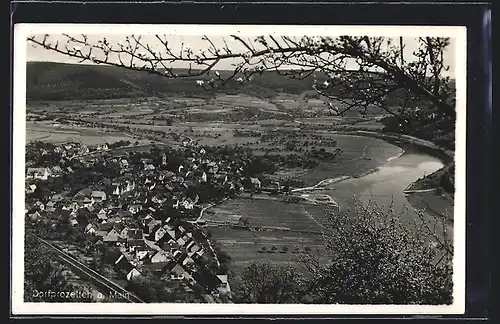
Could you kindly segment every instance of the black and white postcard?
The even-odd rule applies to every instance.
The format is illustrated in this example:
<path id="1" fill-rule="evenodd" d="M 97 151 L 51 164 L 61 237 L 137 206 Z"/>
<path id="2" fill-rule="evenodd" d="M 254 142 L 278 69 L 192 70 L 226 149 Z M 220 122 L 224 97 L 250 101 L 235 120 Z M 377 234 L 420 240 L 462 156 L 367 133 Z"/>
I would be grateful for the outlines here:
<path id="1" fill-rule="evenodd" d="M 85 24 L 20 24 L 15 26 L 14 93 L 12 306 L 14 314 L 220 315 L 225 314 L 459 314 L 465 311 L 465 205 L 466 27 L 378 26 L 119 25 Z"/>

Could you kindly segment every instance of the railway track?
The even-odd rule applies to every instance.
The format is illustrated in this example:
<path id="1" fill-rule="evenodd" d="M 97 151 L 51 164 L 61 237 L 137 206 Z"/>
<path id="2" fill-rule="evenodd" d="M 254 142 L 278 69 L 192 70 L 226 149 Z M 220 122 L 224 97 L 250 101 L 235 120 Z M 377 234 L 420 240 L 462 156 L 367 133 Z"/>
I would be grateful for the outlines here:
<path id="1" fill-rule="evenodd" d="M 82 263 L 66 253 L 47 241 L 40 238 L 38 238 L 40 242 L 49 248 L 64 262 L 70 266 L 74 268 L 85 275 L 95 284 L 99 287 L 102 287 L 109 290 L 109 294 L 124 300 L 125 301 L 131 303 L 145 303 L 145 302 L 122 287 L 114 282 L 103 276 L 97 272 L 91 269 Z"/>

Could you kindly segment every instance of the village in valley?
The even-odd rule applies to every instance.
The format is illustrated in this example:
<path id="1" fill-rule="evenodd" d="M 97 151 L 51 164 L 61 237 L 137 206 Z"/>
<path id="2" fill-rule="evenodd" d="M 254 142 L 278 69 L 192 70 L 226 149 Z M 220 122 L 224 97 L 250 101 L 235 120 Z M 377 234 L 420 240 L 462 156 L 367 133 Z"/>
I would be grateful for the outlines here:
<path id="1" fill-rule="evenodd" d="M 98 246 L 119 251 L 108 262 L 123 273 L 127 281 L 131 281 L 147 272 L 163 277 L 168 276 L 166 280 L 182 282 L 188 290 L 199 288 L 203 293 L 217 296 L 230 293 L 227 271 L 218 260 L 218 256 L 206 234 L 197 222 L 201 211 L 210 203 L 214 203 L 244 190 L 244 163 L 220 159 L 220 155 L 210 154 L 203 148 L 189 147 L 184 150 L 181 160 L 170 163 L 165 151 L 157 150 L 155 155 L 146 152 L 143 157 L 113 156 L 107 144 L 90 147 L 76 142 L 53 145 L 38 142 L 39 148 L 28 147 L 27 156 L 36 155 L 40 161 L 50 154 L 55 166 L 27 166 L 26 187 L 26 211 L 28 226 L 39 228 L 53 228 L 57 231 L 69 229 L 60 228 L 62 223 L 88 237 L 84 241 L 84 254 Z M 73 173 L 86 172 L 101 168 L 116 171 L 116 177 L 103 178 L 74 194 L 69 194 L 79 186 Z M 65 191 L 57 191 L 57 185 L 46 185 L 55 178 L 64 179 Z M 92 257 L 81 257 L 81 261 L 90 266 Z M 253 187 L 259 180 L 253 177 L 249 183 Z M 91 158 L 84 158 L 90 152 L 99 153 Z M 30 165 L 34 161 L 26 161 Z"/>

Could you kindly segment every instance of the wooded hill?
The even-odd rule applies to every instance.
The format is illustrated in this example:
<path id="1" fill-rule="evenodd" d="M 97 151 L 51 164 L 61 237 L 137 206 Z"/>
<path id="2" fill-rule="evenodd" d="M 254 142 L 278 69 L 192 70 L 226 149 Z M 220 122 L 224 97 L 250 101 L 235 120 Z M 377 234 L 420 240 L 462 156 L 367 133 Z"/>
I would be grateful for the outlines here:
<path id="1" fill-rule="evenodd" d="M 141 71 L 135 71 L 113 66 L 68 64 L 49 62 L 27 62 L 27 101 L 42 100 L 63 100 L 104 99 L 151 96 L 179 95 L 209 97 L 211 93 L 198 86 L 195 80 L 208 80 L 215 76 L 214 71 L 205 76 L 174 79 L 164 77 Z M 262 98 L 270 98 L 275 96 L 277 92 L 298 93 L 312 89 L 312 77 L 305 80 L 294 80 L 273 72 L 264 72 L 263 74 L 254 76 L 249 83 L 243 85 L 234 80 L 229 81 L 224 87 L 223 91 L 227 93 L 244 93 Z M 218 71 L 223 78 L 228 77 L 233 73 L 230 71 Z"/>
<path id="2" fill-rule="evenodd" d="M 135 71 L 120 67 L 101 65 L 89 65 L 48 62 L 27 62 L 27 101 L 46 100 L 79 100 L 129 98 L 149 96 L 156 96 L 160 97 L 171 95 L 197 97 L 211 97 L 215 91 L 208 91 L 197 85 L 196 80 L 209 80 L 216 77 L 213 70 L 206 75 L 173 79 L 153 74 L 143 71 Z M 284 93 L 299 94 L 312 89 L 314 76 L 309 76 L 302 79 L 293 79 L 280 74 L 274 71 L 254 75 L 251 81 L 243 84 L 236 81 L 237 77 L 229 81 L 218 91 L 230 94 L 243 93 L 261 98 L 272 98 L 278 93 Z M 388 105 L 398 105 L 401 100 L 396 92 L 387 97 Z M 229 78 L 234 72 L 231 71 L 218 71 L 223 79 Z M 327 79 L 326 75 L 317 72 L 315 76 L 320 83 Z M 339 89 L 329 88 L 327 92 L 336 93 Z M 176 71 L 180 74 L 188 72 L 180 69 Z M 346 96 L 356 97 L 355 93 Z"/>

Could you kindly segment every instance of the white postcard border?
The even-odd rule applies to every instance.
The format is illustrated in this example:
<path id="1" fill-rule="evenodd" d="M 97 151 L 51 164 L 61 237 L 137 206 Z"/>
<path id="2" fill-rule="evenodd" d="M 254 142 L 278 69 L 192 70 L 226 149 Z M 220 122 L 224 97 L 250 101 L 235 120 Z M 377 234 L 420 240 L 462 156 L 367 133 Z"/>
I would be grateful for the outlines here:
<path id="1" fill-rule="evenodd" d="M 276 315 L 353 314 L 358 315 L 381 314 L 389 315 L 404 314 L 463 314 L 465 310 L 465 261 L 466 197 L 465 193 L 466 131 L 466 28 L 461 26 L 288 26 L 248 25 L 120 25 L 98 24 L 16 24 L 14 30 L 14 84 L 13 119 L 13 177 L 12 240 L 11 301 L 13 315 L 35 314 L 40 315 L 181 315 Z M 456 38 L 456 60 L 455 65 L 457 117 L 456 121 L 455 176 L 456 189 L 454 208 L 454 239 L 453 304 L 445 306 L 409 305 L 322 305 L 200 304 L 174 304 L 68 303 L 24 303 L 23 298 L 24 266 L 24 220 L 25 176 L 24 172 L 26 133 L 26 37 L 32 34 L 59 34 L 63 31 L 69 34 L 111 34 L 128 35 L 132 29 L 135 34 L 158 34 L 199 35 L 201 29 L 206 36 L 235 34 L 253 36 L 274 34 L 295 36 L 352 35 L 416 37 L 420 36 L 451 37 Z"/>

